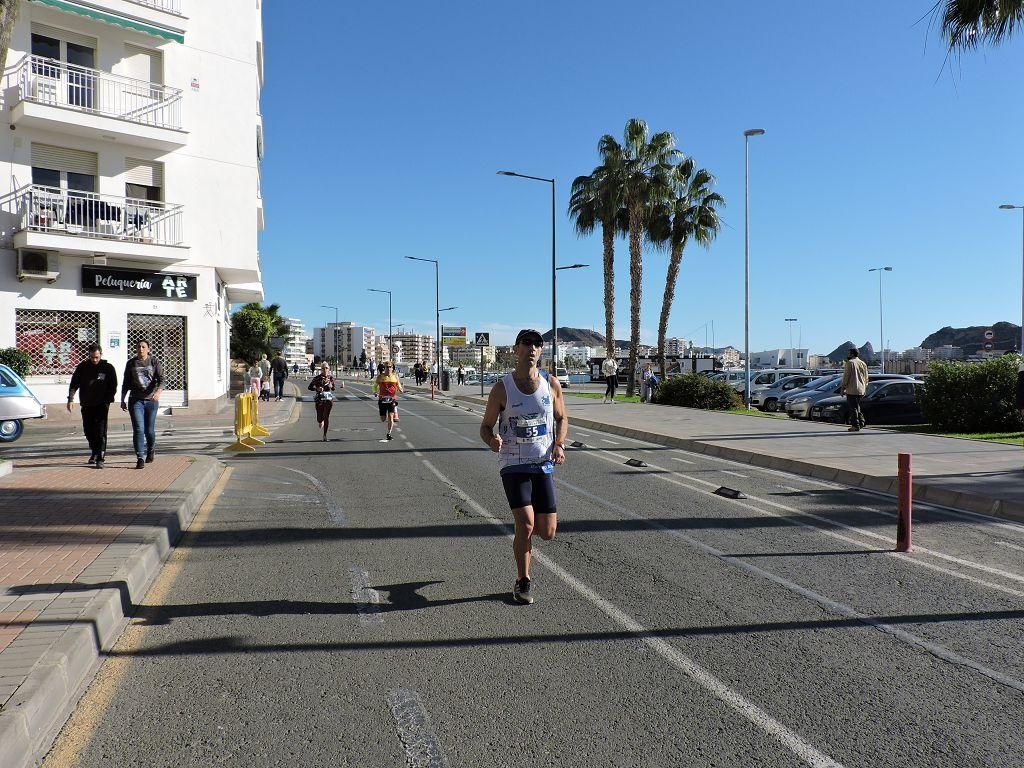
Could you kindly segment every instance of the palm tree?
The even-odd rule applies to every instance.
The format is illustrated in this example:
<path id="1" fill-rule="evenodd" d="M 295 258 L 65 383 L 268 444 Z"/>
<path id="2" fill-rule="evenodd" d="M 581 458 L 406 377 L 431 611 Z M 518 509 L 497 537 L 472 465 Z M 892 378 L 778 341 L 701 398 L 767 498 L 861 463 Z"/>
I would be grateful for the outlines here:
<path id="1" fill-rule="evenodd" d="M 721 228 L 717 209 L 725 205 L 724 197 L 710 190 L 716 180 L 706 169 L 696 169 L 693 158 L 685 158 L 672 168 L 669 178 L 672 189 L 672 198 L 657 207 L 649 227 L 649 237 L 656 245 L 667 244 L 670 251 L 665 288 L 658 328 L 658 356 L 661 379 L 666 378 L 665 343 L 668 323 L 685 246 L 692 240 L 708 248 Z"/>
<path id="2" fill-rule="evenodd" d="M 19 3 L 19 0 L 0 0 L 0 63 L 6 68 L 6 61 L 13 29 L 15 25 Z"/>
<path id="3" fill-rule="evenodd" d="M 1010 38 L 1024 22 L 1024 0 L 938 0 L 932 8 L 933 17 L 941 15 L 940 30 L 947 41 L 950 51 L 963 51 L 977 48 L 983 44 L 996 45 Z"/>
<path id="4" fill-rule="evenodd" d="M 614 323 L 614 246 L 622 200 L 622 188 L 618 177 L 621 166 L 621 153 L 614 150 L 617 145 L 612 137 L 604 136 L 599 143 L 598 151 L 604 162 L 595 168 L 590 175 L 580 176 L 573 181 L 569 203 L 569 215 L 573 219 L 576 231 L 581 236 L 589 235 L 600 225 L 602 235 L 606 356 L 614 357 L 615 344 Z"/>
<path id="5" fill-rule="evenodd" d="M 670 177 L 673 165 L 680 153 L 675 147 L 675 137 L 669 132 L 660 132 L 651 136 L 646 121 L 634 118 L 627 122 L 624 132 L 622 171 L 620 175 L 629 241 L 630 259 L 630 346 L 629 351 L 627 396 L 633 396 L 636 386 L 635 374 L 640 336 L 640 314 L 642 295 L 642 242 L 648 231 L 648 225 L 657 206 L 669 198 L 672 192 Z"/>

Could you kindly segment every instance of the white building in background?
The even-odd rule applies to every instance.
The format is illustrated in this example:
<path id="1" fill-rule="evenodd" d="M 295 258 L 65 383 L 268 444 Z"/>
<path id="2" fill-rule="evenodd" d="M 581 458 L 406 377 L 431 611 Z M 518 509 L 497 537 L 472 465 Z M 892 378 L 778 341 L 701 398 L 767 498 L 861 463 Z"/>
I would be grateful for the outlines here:
<path id="1" fill-rule="evenodd" d="M 324 328 L 314 328 L 314 355 L 322 359 L 337 358 L 342 366 L 351 366 L 365 353 L 366 359 L 370 359 L 375 355 L 376 333 L 372 327 L 357 325 L 353 320 L 327 324 Z"/>
<path id="2" fill-rule="evenodd" d="M 308 336 L 305 330 L 303 320 L 296 318 L 285 318 L 288 326 L 288 332 L 286 338 L 285 347 L 282 354 L 289 367 L 297 365 L 301 368 L 306 368 L 309 363 L 306 351 Z"/>
<path id="3" fill-rule="evenodd" d="M 489 367 L 494 365 L 496 361 L 496 346 L 492 345 L 481 347 L 468 345 L 457 347 L 446 347 L 447 359 L 450 364 L 456 367 L 460 364 L 473 367 L 479 369 L 481 362 L 481 351 L 482 349 L 484 365 Z"/>
<path id="4" fill-rule="evenodd" d="M 417 361 L 421 362 L 425 361 L 429 364 L 433 363 L 435 355 L 435 345 L 433 336 L 410 332 L 396 332 L 393 337 L 393 346 L 399 347 L 400 362 L 414 365 Z"/>
<path id="5" fill-rule="evenodd" d="M 941 360 L 958 360 L 966 358 L 962 347 L 951 345 L 943 345 L 932 349 L 934 359 Z"/>
<path id="6" fill-rule="evenodd" d="M 98 343 L 120 374 L 137 340 L 147 339 L 167 373 L 161 405 L 188 406 L 191 411 L 213 411 L 229 389 L 229 303 L 264 300 L 256 237 L 264 222 L 259 179 L 263 148 L 260 105 L 264 73 L 260 0 L 21 0 L 6 63 L 3 114 L 10 130 L 0 131 L 0 175 L 9 180 L 0 201 L 0 347 L 15 346 L 31 355 L 30 386 L 47 403 L 64 402 L 71 373 L 91 343 Z"/>
<path id="7" fill-rule="evenodd" d="M 771 368 L 778 367 L 807 368 L 808 348 L 784 348 L 751 353 L 751 359 L 750 364 L 752 368 Z M 790 360 L 792 350 L 793 359 Z"/>
<path id="8" fill-rule="evenodd" d="M 689 354 L 691 343 L 689 340 L 677 337 L 672 337 L 665 340 L 665 352 L 666 356 L 672 356 L 676 357 Z"/>

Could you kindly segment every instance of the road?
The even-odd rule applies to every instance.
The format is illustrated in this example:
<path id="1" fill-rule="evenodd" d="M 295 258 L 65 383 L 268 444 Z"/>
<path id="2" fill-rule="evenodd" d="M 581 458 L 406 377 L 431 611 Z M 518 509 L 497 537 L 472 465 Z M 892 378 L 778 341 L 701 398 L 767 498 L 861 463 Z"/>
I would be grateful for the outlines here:
<path id="1" fill-rule="evenodd" d="M 895 554 L 892 499 L 588 430 L 571 429 L 580 442 L 558 473 L 559 535 L 535 547 L 535 605 L 519 607 L 509 599 L 514 575 L 507 511 L 494 456 L 478 441 L 479 414 L 418 398 L 403 401 L 398 439 L 385 444 L 373 401 L 353 398 L 335 404 L 329 443 L 319 441 L 310 403 L 258 453 L 229 459 L 229 472 L 199 515 L 50 753 L 45 766 L 460 766 L 1013 766 L 1024 752 L 1024 526 L 929 507 L 916 509 L 914 553 Z M 746 500 L 728 500 L 712 493 L 721 484 L 744 490 Z M 349 384 L 348 395 L 368 395 L 364 386 Z M 624 465 L 637 457 L 648 467 Z"/>

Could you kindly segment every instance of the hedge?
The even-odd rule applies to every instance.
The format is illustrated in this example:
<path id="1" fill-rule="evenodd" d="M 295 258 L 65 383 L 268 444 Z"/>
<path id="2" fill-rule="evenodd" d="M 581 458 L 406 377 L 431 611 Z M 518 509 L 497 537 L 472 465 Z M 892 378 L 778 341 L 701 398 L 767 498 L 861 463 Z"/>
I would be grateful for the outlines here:
<path id="1" fill-rule="evenodd" d="M 744 405 L 742 399 L 735 389 L 726 382 L 713 380 L 701 374 L 692 373 L 670 378 L 659 385 L 652 396 L 655 403 L 710 410 L 726 410 Z"/>
<path id="2" fill-rule="evenodd" d="M 925 387 L 919 397 L 923 414 L 930 423 L 943 431 L 967 433 L 1013 431 L 1024 429 L 1024 415 L 1017 409 L 1015 400 L 1018 360 L 1016 355 L 1005 355 L 994 359 L 977 363 L 935 361 L 930 363 Z"/>
<path id="3" fill-rule="evenodd" d="M 31 360 L 30 356 L 26 353 L 15 348 L 0 348 L 0 363 L 8 366 L 23 379 L 29 375 Z"/>

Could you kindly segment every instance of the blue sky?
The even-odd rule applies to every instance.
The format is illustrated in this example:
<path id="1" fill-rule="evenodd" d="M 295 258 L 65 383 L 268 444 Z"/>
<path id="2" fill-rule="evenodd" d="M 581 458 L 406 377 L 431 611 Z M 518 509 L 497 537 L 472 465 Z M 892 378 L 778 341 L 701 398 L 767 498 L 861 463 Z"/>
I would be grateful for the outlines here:
<path id="1" fill-rule="evenodd" d="M 291 3 L 265 2 L 266 83 L 263 102 L 267 154 L 263 169 L 266 224 L 261 243 L 266 298 L 311 327 L 334 319 L 322 304 L 339 305 L 341 317 L 387 329 L 387 297 L 366 288 L 392 289 L 395 322 L 429 334 L 434 326 L 433 266 L 403 259 L 409 254 L 441 260 L 441 306 L 458 305 L 445 319 L 508 344 L 520 327 L 550 328 L 550 194 L 548 185 L 495 175 L 501 168 L 557 179 L 557 261 L 590 263 L 591 268 L 559 273 L 558 325 L 603 329 L 600 238 L 578 239 L 565 212 L 571 180 L 597 164 L 596 143 L 604 132 L 618 136 L 631 116 L 675 134 L 679 148 L 718 177 L 718 191 L 727 199 L 722 232 L 708 251 L 691 247 L 685 257 L 668 332 L 703 342 L 713 320 L 717 345 L 743 343 L 743 129 L 759 126 L 768 132 L 751 143 L 751 349 L 790 345 L 785 317 L 799 318 L 795 332 L 812 351 L 827 352 L 845 339 L 879 345 L 878 277 L 867 269 L 885 264 L 885 336 L 894 349 L 912 347 L 937 328 L 1021 320 L 1021 213 L 997 210 L 1001 202 L 1024 204 L 1024 99 L 1020 99 L 1024 38 L 947 63 L 945 50 L 925 18 L 933 0 L 876 3 L 638 2 L 625 5 L 598 0 L 492 3 L 399 0 L 388 4 L 310 0 L 299 15 Z M 645 249 L 642 339 L 655 341 L 667 257 Z M 628 248 L 617 243 L 616 325 L 619 338 L 628 338 Z"/>

